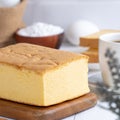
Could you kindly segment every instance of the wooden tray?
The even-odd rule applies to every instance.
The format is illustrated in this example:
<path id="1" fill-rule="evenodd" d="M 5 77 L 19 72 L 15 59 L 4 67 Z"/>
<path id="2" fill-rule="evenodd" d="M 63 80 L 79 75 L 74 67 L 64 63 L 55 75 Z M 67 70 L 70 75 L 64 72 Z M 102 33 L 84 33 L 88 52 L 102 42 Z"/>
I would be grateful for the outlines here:
<path id="1" fill-rule="evenodd" d="M 8 118 L 12 118 L 18 120 L 58 120 L 74 114 L 85 110 L 92 107 L 96 104 L 97 100 L 97 98 L 95 94 L 94 93 L 90 93 L 81 97 L 68 101 L 67 101 L 63 103 L 48 107 L 39 107 L 27 105 L 13 102 L 5 100 L 0 100 L 0 116 L 3 116 Z"/>

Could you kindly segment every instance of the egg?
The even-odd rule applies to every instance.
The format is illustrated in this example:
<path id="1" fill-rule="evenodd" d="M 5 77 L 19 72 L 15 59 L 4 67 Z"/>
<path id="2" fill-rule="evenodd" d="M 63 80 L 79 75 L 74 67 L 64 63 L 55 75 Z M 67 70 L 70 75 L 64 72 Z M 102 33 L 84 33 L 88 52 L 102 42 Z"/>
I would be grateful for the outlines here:
<path id="1" fill-rule="evenodd" d="M 75 45 L 79 45 L 80 43 L 80 37 L 81 37 L 94 33 L 99 31 L 99 29 L 97 25 L 89 21 L 85 20 L 81 20 L 77 21 L 73 23 L 69 26 L 68 27 L 65 32 L 65 35 L 67 39 L 71 44 Z"/>
<path id="2" fill-rule="evenodd" d="M 0 7 L 12 7 L 20 3 L 21 0 L 0 0 Z"/>

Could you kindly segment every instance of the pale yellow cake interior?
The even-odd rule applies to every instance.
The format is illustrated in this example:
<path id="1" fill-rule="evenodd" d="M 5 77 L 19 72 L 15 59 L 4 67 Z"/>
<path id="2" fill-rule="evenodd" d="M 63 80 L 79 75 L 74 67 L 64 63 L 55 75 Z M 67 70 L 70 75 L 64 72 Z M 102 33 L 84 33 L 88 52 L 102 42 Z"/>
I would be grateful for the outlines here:
<path id="1" fill-rule="evenodd" d="M 29 67 L 29 63 L 24 60 L 14 61 L 15 56 L 11 56 L 11 54 L 14 55 L 14 45 L 13 45 L 12 50 L 8 50 L 12 48 L 10 47 L 5 48 L 0 51 L 0 57 L 2 57 L 2 59 L 0 59 L 0 98 L 6 99 L 18 102 L 23 103 L 40 106 L 47 106 L 52 105 L 81 96 L 89 92 L 88 81 L 88 57 L 87 57 L 83 55 L 79 55 L 60 51 L 52 50 L 55 52 L 51 53 L 52 49 L 46 48 L 41 48 L 40 46 L 40 49 L 44 49 L 49 52 L 49 53 L 54 54 L 56 51 L 59 57 L 58 61 L 57 58 L 56 54 L 52 60 L 52 61 L 56 60 L 54 61 L 58 64 L 52 64 L 55 62 L 49 62 L 49 58 L 51 61 L 51 57 L 47 57 L 48 55 L 46 56 L 47 62 L 44 62 L 44 66 L 40 64 L 39 59 L 32 59 L 31 58 L 32 62 Z M 20 45 L 15 45 L 15 48 L 23 46 L 23 45 L 26 46 L 26 51 L 33 49 L 31 47 L 35 48 L 35 45 L 23 44 L 18 44 Z M 39 58 L 39 54 L 37 54 L 33 57 L 37 58 Z M 21 51 L 15 52 L 19 53 L 17 56 L 20 57 L 20 52 Z M 8 56 L 9 54 L 9 58 L 11 60 L 7 62 Z M 24 52 L 21 56 L 22 57 L 24 53 L 26 56 L 26 52 Z M 66 59 L 61 56 L 63 55 L 65 57 L 66 54 Z M 29 61 L 30 58 L 28 56 L 27 60 Z M 32 64 L 34 64 L 33 68 L 32 70 L 32 68 Z M 59 51 L 60 53 L 61 55 L 59 55 Z M 46 54 L 45 52 L 43 55 Z M 34 67 L 37 66 L 38 64 L 38 67 Z M 2 53 L 7 53 L 5 54 Z M 47 64 L 48 66 L 45 65 Z"/>

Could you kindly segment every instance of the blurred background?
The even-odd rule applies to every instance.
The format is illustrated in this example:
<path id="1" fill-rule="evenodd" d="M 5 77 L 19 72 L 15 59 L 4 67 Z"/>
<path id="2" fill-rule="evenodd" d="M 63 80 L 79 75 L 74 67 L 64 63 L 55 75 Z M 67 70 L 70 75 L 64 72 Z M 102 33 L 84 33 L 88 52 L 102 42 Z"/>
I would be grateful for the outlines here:
<path id="1" fill-rule="evenodd" d="M 54 24 L 62 26 L 65 30 L 69 24 L 74 22 L 75 21 L 80 19 L 84 19 L 92 22 L 96 24 L 101 29 L 120 29 L 120 17 L 119 13 L 120 9 L 120 1 L 118 0 L 28 0 L 28 3 L 24 17 L 24 21 L 25 21 L 27 25 L 33 24 L 32 23 L 40 21 L 41 22 L 45 22 Z"/>

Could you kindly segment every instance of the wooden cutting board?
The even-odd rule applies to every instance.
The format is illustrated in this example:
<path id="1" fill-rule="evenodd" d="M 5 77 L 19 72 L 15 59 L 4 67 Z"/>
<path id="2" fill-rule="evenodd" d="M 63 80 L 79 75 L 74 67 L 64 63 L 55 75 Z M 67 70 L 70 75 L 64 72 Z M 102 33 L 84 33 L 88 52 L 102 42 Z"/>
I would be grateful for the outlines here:
<path id="1" fill-rule="evenodd" d="M 96 104 L 97 100 L 97 98 L 95 94 L 93 93 L 89 93 L 81 97 L 68 101 L 64 102 L 60 104 L 55 105 L 48 107 L 39 107 L 27 105 L 13 102 L 5 100 L 0 100 L 0 116 L 3 116 L 8 118 L 12 118 L 18 120 L 58 120 L 69 116 L 74 114 L 85 110 L 92 107 Z"/>

